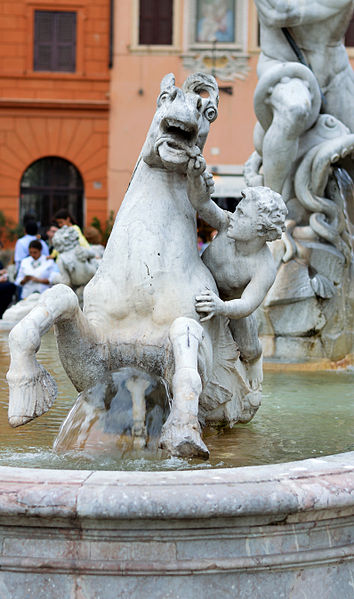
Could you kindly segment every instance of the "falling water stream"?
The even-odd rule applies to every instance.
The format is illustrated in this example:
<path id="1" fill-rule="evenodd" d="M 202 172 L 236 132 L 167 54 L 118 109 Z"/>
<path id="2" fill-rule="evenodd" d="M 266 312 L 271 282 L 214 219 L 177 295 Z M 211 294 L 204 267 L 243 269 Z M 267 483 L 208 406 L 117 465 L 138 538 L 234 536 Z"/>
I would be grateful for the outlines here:
<path id="1" fill-rule="evenodd" d="M 204 433 L 204 439 L 210 451 L 210 460 L 206 462 L 194 459 L 168 458 L 159 451 L 153 453 L 141 450 L 137 454 L 121 451 L 97 454 L 80 451 L 57 454 L 52 451 L 52 446 L 61 424 L 75 400 L 77 393 L 65 374 L 58 357 L 54 334 L 50 331 L 44 338 L 38 355 L 40 361 L 51 373 L 57 381 L 59 393 L 56 402 L 48 413 L 23 427 L 12 429 L 7 421 L 8 389 L 5 376 L 9 363 L 8 332 L 0 330 L 0 369 L 1 373 L 0 400 L 0 465 L 7 466 L 72 469 L 135 470 L 168 470 L 248 466 L 291 461 L 354 450 L 354 372 L 333 371 L 323 372 L 265 372 L 263 390 L 263 403 L 255 417 L 250 423 L 225 430 L 208 429 Z"/>

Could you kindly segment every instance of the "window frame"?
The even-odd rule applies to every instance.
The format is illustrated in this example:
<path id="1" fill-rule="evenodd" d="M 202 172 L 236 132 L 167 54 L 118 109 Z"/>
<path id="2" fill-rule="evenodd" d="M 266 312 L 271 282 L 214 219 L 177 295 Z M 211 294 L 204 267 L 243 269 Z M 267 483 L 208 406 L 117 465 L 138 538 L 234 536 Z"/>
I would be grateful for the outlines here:
<path id="1" fill-rule="evenodd" d="M 172 26 L 172 43 L 167 45 L 150 44 L 139 44 L 139 35 L 140 19 L 139 10 L 140 0 L 133 0 L 132 17 L 132 42 L 130 48 L 130 52 L 138 52 L 162 54 L 178 54 L 181 50 L 179 36 L 180 36 L 181 12 L 182 0 L 173 0 L 172 13 L 172 17 L 173 21 Z"/>
<path id="2" fill-rule="evenodd" d="M 27 4 L 28 33 L 26 71 L 25 73 L 37 78 L 66 78 L 70 79 L 84 76 L 84 48 L 83 44 L 84 38 L 84 24 L 86 17 L 85 5 L 81 2 L 76 0 L 72 2 L 68 0 L 64 3 L 53 7 L 53 3 L 48 2 L 48 0 L 29 0 Z M 34 54 L 35 42 L 34 38 L 35 24 L 35 11 L 62 12 L 76 12 L 76 67 L 75 71 L 51 71 L 34 70 Z"/>

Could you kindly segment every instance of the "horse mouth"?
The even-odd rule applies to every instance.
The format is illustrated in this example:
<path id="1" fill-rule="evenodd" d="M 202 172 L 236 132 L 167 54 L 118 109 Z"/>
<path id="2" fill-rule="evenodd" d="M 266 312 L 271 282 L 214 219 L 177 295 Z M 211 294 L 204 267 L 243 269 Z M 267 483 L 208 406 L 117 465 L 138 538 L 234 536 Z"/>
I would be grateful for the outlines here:
<path id="1" fill-rule="evenodd" d="M 165 118 L 161 124 L 162 134 L 158 142 L 166 142 L 170 148 L 177 150 L 186 150 L 195 144 L 197 133 L 196 127 L 193 124 L 185 123 L 179 120 L 170 118 Z"/>

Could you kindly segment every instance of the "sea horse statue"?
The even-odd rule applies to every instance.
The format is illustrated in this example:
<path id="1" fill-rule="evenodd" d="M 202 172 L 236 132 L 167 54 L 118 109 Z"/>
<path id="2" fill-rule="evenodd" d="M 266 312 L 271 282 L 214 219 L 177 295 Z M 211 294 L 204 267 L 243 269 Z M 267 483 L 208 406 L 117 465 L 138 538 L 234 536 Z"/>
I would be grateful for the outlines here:
<path id="1" fill-rule="evenodd" d="M 146 435 L 144 402 L 141 395 L 148 384 L 144 372 L 163 381 L 171 405 L 160 435 L 160 446 L 172 455 L 208 457 L 208 450 L 201 437 L 201 422 L 230 424 L 251 419 L 260 404 L 260 389 L 251 384 L 230 331 L 227 318 L 219 317 L 202 322 L 195 306 L 195 299 L 206 287 L 217 295 L 218 291 L 214 278 L 198 253 L 196 233 L 196 212 L 189 198 L 187 168 L 188 162 L 205 160 L 201 156 L 211 123 L 216 119 L 218 107 L 218 88 L 214 77 L 198 73 L 188 77 L 181 88 L 176 86 L 172 73 L 163 78 L 154 116 L 124 200 L 118 214 L 103 257 L 96 273 L 85 289 L 82 311 L 75 293 L 62 283 L 44 293 L 38 305 L 10 333 L 11 364 L 7 377 L 10 389 L 9 422 L 14 427 L 24 424 L 48 410 L 56 397 L 55 381 L 35 359 L 42 336 L 54 325 L 60 357 L 65 370 L 79 393 L 85 393 L 110 375 L 128 367 L 134 369 L 135 380 L 141 375 L 140 396 L 133 394 L 133 414 L 139 425 L 131 428 L 137 446 L 142 446 Z"/>

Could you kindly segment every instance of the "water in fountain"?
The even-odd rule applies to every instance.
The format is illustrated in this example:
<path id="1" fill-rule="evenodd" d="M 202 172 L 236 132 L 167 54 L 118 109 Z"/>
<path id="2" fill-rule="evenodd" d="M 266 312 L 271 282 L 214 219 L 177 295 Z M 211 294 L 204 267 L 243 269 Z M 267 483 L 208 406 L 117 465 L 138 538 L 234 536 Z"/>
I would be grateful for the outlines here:
<path id="1" fill-rule="evenodd" d="M 354 450 L 354 433 L 352 425 L 354 415 L 353 394 L 353 372 L 265 372 L 263 403 L 257 415 L 249 424 L 236 426 L 232 429 L 208 429 L 203 433 L 210 449 L 209 463 L 199 460 L 166 457 L 154 444 L 152 434 L 150 446 L 143 450 L 132 450 L 132 437 L 125 436 L 126 444 L 122 443 L 112 451 L 95 452 L 75 450 L 61 453 L 53 452 L 52 447 L 61 425 L 75 401 L 77 393 L 68 379 L 58 358 L 54 335 L 50 332 L 44 337 L 39 354 L 40 360 L 57 379 L 59 390 L 59 396 L 54 406 L 47 414 L 23 427 L 12 429 L 7 423 L 8 389 L 4 376 L 9 364 L 9 356 L 6 331 L 0 331 L 1 358 L 0 369 L 3 374 L 0 391 L 0 465 L 52 468 L 120 470 L 159 470 L 231 467 L 276 463 Z M 161 426 L 162 409 L 152 426 Z"/>

